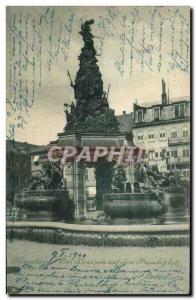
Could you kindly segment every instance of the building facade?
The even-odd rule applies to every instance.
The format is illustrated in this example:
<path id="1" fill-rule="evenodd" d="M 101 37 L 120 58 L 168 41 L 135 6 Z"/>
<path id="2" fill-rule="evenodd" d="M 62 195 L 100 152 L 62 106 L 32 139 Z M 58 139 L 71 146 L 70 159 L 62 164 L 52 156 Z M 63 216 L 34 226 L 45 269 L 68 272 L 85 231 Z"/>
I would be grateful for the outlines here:
<path id="1" fill-rule="evenodd" d="M 39 146 L 26 143 L 24 143 L 16 141 L 11 141 L 7 140 L 6 143 L 6 192 L 7 204 L 8 206 L 12 206 L 14 202 L 14 197 L 15 193 L 21 189 L 27 188 L 29 184 L 29 181 L 32 175 L 31 160 L 31 154 L 32 149 L 35 149 Z"/>
<path id="2" fill-rule="evenodd" d="M 170 101 L 165 91 L 165 83 L 162 79 L 162 99 L 161 103 L 147 106 L 141 106 L 135 103 L 133 106 L 133 123 L 132 128 L 135 146 L 136 145 L 146 150 L 146 158 L 150 165 L 157 165 L 161 173 L 175 168 L 181 170 L 183 178 L 189 179 L 190 175 L 190 99 L 178 99 L 174 101 Z"/>

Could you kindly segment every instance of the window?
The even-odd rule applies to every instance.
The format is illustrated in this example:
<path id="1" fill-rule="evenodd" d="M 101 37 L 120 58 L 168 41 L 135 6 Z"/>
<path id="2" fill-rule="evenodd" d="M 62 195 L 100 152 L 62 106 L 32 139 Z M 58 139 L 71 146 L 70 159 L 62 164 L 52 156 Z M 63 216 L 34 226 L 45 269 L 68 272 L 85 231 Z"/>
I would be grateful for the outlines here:
<path id="1" fill-rule="evenodd" d="M 170 151 L 167 151 L 167 156 L 169 159 L 170 155 Z"/>
<path id="2" fill-rule="evenodd" d="M 172 131 L 171 134 L 171 138 L 177 138 L 177 131 Z"/>
<path id="3" fill-rule="evenodd" d="M 159 108 L 155 108 L 154 111 L 154 120 L 159 120 Z"/>
<path id="4" fill-rule="evenodd" d="M 156 159 L 157 158 L 158 158 L 159 155 L 157 151 L 155 154 Z"/>
<path id="5" fill-rule="evenodd" d="M 164 139 L 166 135 L 165 132 L 160 132 L 160 138 L 163 139 Z"/>
<path id="6" fill-rule="evenodd" d="M 154 139 L 154 134 L 152 133 L 151 132 L 148 136 L 149 139 L 152 140 Z"/>
<path id="7" fill-rule="evenodd" d="M 183 172 L 183 177 L 188 178 L 190 177 L 190 171 L 188 170 L 183 170 L 182 174 Z"/>
<path id="8" fill-rule="evenodd" d="M 171 157 L 173 158 L 177 158 L 178 157 L 178 153 L 177 150 L 172 150 L 171 153 Z"/>
<path id="9" fill-rule="evenodd" d="M 183 132 L 183 137 L 188 137 L 189 133 L 188 135 L 188 129 L 184 129 Z"/>
<path id="10" fill-rule="evenodd" d="M 189 157 L 190 154 L 189 149 L 184 149 L 182 154 L 184 158 L 185 157 Z"/>
<path id="11" fill-rule="evenodd" d="M 165 158 L 166 154 L 166 149 L 162 149 L 162 151 L 160 152 L 160 156 L 163 160 Z"/>
<path id="12" fill-rule="evenodd" d="M 143 135 L 144 134 L 140 133 L 138 135 L 138 141 L 143 141 Z"/>
<path id="13" fill-rule="evenodd" d="M 149 160 L 154 160 L 155 151 L 154 150 L 150 150 L 148 153 L 148 156 Z"/>

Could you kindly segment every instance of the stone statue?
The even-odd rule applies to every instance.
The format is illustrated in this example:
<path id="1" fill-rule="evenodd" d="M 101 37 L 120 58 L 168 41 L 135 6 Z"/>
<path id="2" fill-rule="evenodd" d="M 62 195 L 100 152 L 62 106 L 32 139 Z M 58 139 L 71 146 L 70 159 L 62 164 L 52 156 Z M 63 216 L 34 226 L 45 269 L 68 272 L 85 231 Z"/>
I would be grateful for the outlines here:
<path id="1" fill-rule="evenodd" d="M 44 171 L 41 177 L 35 176 L 32 177 L 30 181 L 29 188 L 31 190 L 43 190 L 58 189 L 62 188 L 63 184 L 63 173 L 59 165 L 55 164 L 54 165 L 50 164 L 52 165 L 47 165 L 43 167 Z"/>
<path id="2" fill-rule="evenodd" d="M 106 93 L 103 89 L 103 82 L 101 73 L 97 64 L 96 51 L 94 47 L 93 35 L 91 32 L 91 26 L 94 22 L 94 20 L 90 19 L 81 24 L 81 31 L 79 32 L 82 36 L 84 44 L 81 50 L 79 57 L 79 69 L 76 75 L 75 81 L 73 84 L 69 71 L 68 74 L 71 82 L 71 86 L 74 90 L 74 95 L 76 102 L 70 106 L 70 112 L 66 111 L 65 110 L 67 123 L 65 127 L 65 131 L 84 131 L 93 132 L 102 131 L 119 132 L 119 125 L 114 115 L 113 110 L 109 109 L 109 105 L 107 99 Z"/>

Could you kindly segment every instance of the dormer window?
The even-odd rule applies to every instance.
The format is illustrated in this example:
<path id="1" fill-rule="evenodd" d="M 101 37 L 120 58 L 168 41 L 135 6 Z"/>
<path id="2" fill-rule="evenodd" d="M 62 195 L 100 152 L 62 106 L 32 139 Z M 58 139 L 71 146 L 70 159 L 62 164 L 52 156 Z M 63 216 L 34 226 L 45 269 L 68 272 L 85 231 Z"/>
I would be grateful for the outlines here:
<path id="1" fill-rule="evenodd" d="M 157 108 L 154 108 L 154 118 L 155 122 L 157 120 L 159 120 L 160 116 L 160 110 L 157 106 Z"/>
<path id="2" fill-rule="evenodd" d="M 176 118 L 180 118 L 184 117 L 185 113 L 185 104 L 177 104 L 179 105 L 175 105 L 175 116 Z"/>
<path id="3" fill-rule="evenodd" d="M 139 123 L 143 122 L 143 110 L 140 110 L 136 111 L 136 121 Z"/>

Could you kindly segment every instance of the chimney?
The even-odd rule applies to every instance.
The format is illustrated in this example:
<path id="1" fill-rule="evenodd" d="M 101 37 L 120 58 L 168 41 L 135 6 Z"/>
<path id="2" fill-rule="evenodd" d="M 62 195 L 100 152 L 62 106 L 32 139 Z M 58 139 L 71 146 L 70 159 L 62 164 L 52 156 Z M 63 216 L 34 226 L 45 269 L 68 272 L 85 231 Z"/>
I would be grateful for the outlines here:
<path id="1" fill-rule="evenodd" d="M 167 105 L 167 99 L 166 88 L 166 84 L 163 78 L 162 81 L 162 96 L 161 94 L 162 100 L 162 105 Z"/>
<path id="2" fill-rule="evenodd" d="M 126 111 L 123 111 L 123 115 L 127 114 L 126 113 Z"/>

